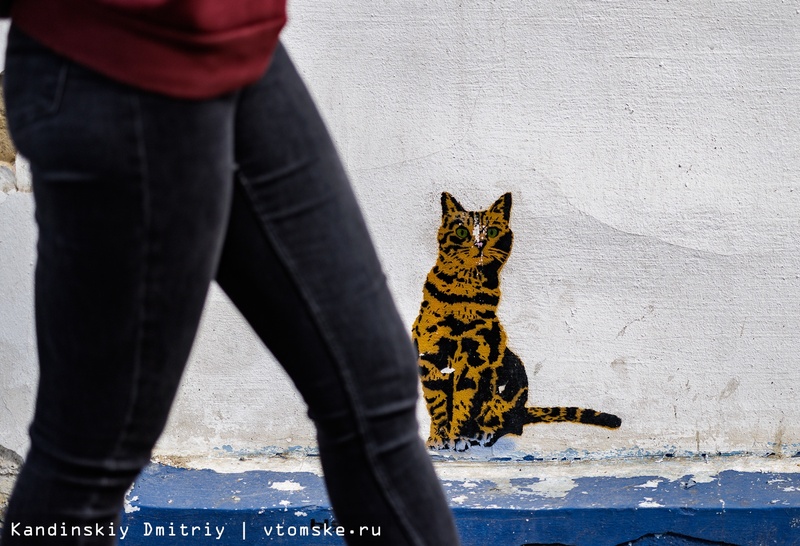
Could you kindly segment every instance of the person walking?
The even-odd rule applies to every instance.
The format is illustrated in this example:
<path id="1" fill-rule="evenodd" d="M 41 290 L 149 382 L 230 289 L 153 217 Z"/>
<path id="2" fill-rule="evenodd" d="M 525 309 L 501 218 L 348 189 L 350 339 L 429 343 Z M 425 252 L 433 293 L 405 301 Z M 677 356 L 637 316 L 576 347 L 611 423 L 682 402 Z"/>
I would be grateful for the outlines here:
<path id="1" fill-rule="evenodd" d="M 125 493 L 146 464 L 166 422 L 197 328 L 209 285 L 215 279 L 294 381 L 315 425 L 326 484 L 338 522 L 345 527 L 377 526 L 382 534 L 374 543 L 393 545 L 458 545 L 454 520 L 418 431 L 416 355 L 395 307 L 361 213 L 332 141 L 279 36 L 286 19 L 284 0 L 15 0 L 12 5 L 4 84 L 10 130 L 19 151 L 30 161 L 39 234 L 35 275 L 35 311 L 40 373 L 29 451 L 9 503 L 2 544 L 111 544 L 112 536 L 40 538 L 11 536 L 11 525 L 93 525 L 118 523 Z M 363 539 L 346 536 L 352 545 Z"/>

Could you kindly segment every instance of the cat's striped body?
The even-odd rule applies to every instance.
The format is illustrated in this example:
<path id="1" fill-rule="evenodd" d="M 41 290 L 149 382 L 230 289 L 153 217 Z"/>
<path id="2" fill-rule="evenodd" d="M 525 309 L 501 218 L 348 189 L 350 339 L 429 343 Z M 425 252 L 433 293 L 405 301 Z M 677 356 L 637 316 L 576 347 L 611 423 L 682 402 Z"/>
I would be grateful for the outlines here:
<path id="1" fill-rule="evenodd" d="M 615 428 L 621 424 L 618 417 L 592 410 L 572 407 L 527 407 L 528 379 L 522 362 L 506 345 L 506 334 L 496 314 L 500 298 L 499 274 L 511 251 L 513 235 L 509 227 L 511 195 L 507 193 L 486 211 L 467 211 L 446 192 L 442 196 L 442 224 L 439 230 L 439 254 L 435 265 L 426 278 L 420 312 L 414 324 L 412 334 L 419 353 L 419 365 L 424 397 L 431 417 L 431 426 L 428 444 L 431 448 L 465 450 L 471 445 L 491 445 L 504 434 L 521 434 L 523 426 L 530 423 L 569 421 Z"/>

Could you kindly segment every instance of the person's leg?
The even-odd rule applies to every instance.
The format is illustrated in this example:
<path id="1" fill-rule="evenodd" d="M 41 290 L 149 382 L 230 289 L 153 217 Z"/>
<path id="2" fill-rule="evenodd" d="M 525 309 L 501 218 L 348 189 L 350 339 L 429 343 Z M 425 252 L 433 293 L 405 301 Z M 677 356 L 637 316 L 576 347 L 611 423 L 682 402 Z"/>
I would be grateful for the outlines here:
<path id="1" fill-rule="evenodd" d="M 141 468 L 148 463 L 153 444 L 161 433 L 193 340 L 209 284 L 216 270 L 231 203 L 233 163 L 233 121 L 235 96 L 200 102 L 172 100 L 123 86 L 61 58 L 13 28 L 9 37 L 5 82 L 11 132 L 22 154 L 30 159 L 39 235 L 35 283 L 35 300 L 40 376 L 30 450 L 10 501 L 3 538 L 4 546 L 18 543 L 12 525 L 47 524 L 92 525 L 117 521 L 125 493 Z M 39 538 L 46 544 L 112 544 L 107 525 L 102 538 Z M 22 537 L 26 545 L 37 541 Z"/>
<path id="2" fill-rule="evenodd" d="M 234 133 L 239 174 L 217 281 L 289 373 L 307 403 L 318 432 L 319 449 L 327 486 L 337 520 L 346 527 L 348 543 L 458 545 L 454 523 L 428 454 L 419 435 L 416 414 L 418 384 L 416 362 L 408 332 L 398 316 L 356 200 L 323 123 L 284 49 L 280 47 L 264 80 L 241 91 Z M 380 531 L 381 537 L 372 537 L 372 530 Z"/>

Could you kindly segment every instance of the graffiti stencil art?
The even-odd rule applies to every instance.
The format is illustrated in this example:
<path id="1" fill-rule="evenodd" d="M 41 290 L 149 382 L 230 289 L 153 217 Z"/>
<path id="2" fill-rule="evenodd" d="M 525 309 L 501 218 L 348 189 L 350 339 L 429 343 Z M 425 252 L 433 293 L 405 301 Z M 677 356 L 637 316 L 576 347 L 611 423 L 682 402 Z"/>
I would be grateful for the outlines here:
<path id="1" fill-rule="evenodd" d="M 413 326 L 412 335 L 419 354 L 419 367 L 424 396 L 431 419 L 430 433 L 427 444 L 430 448 L 463 451 L 473 445 L 490 446 L 506 434 L 522 434 L 523 425 L 537 423 L 572 422 L 617 429 L 622 421 L 615 415 L 577 407 L 546 407 L 528 406 L 528 380 L 523 363 L 506 345 L 506 334 L 496 314 L 500 298 L 500 271 L 511 253 L 513 234 L 509 226 L 512 198 L 507 192 L 485 211 L 466 211 L 449 193 L 442 193 L 442 222 L 438 232 L 439 251 L 436 262 L 425 281 L 420 312 Z"/>

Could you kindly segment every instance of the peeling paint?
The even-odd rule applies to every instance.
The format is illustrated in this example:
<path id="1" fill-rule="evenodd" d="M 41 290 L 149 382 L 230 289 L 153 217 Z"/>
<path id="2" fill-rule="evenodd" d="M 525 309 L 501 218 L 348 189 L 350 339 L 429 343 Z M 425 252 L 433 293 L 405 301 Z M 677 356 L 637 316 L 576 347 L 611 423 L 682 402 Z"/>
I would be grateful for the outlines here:
<path id="1" fill-rule="evenodd" d="M 285 481 L 272 483 L 270 487 L 273 489 L 284 491 L 298 491 L 304 489 L 304 487 L 298 483 L 290 480 Z"/>
<path id="2" fill-rule="evenodd" d="M 447 465 L 454 478 L 445 480 L 447 493 L 466 546 L 482 546 L 489 543 L 510 544 L 546 544 L 559 543 L 580 546 L 616 546 L 651 535 L 677 533 L 723 544 L 767 544 L 759 537 L 772 536 L 777 544 L 788 544 L 786 532 L 797 527 L 800 520 L 800 494 L 784 491 L 788 487 L 800 486 L 800 472 L 775 474 L 769 470 L 781 467 L 766 461 L 759 472 L 723 471 L 688 491 L 676 480 L 668 481 L 645 475 L 613 477 L 612 465 L 607 465 L 608 473 L 600 472 L 605 465 L 564 463 L 560 465 L 540 464 L 517 465 L 479 464 L 464 465 L 457 474 L 454 463 Z M 252 524 L 252 516 L 258 515 L 257 525 L 286 524 L 287 517 L 319 522 L 332 517 L 322 477 L 307 473 L 278 473 L 260 470 L 234 474 L 222 474 L 205 470 L 172 469 L 155 465 L 147 468 L 137 482 L 137 497 L 130 502 L 140 510 L 125 514 L 126 521 L 133 526 L 168 515 L 172 522 L 179 517 L 228 522 L 239 517 L 245 527 Z M 560 470 L 592 467 L 594 476 L 575 477 L 571 482 L 556 475 L 554 465 Z M 303 492 L 274 490 L 266 484 L 296 482 L 304 487 Z M 644 494 L 639 485 L 659 483 Z M 191 507 L 214 506 L 212 510 L 193 511 Z M 230 498 L 230 490 L 238 491 L 238 501 Z M 539 491 L 547 494 L 535 494 L 534 489 L 544 482 Z M 479 480 L 473 478 L 480 473 L 487 475 Z M 548 494 L 558 489 L 563 491 L 555 495 Z"/>
<path id="3" fill-rule="evenodd" d="M 659 479 L 660 480 L 651 480 L 643 484 L 635 486 L 637 488 L 650 488 L 654 489 L 658 488 L 658 485 L 664 481 Z"/>
<path id="4" fill-rule="evenodd" d="M 131 497 L 131 493 L 136 486 L 135 483 L 131 487 L 126 494 L 124 498 L 124 513 L 131 513 L 136 512 L 141 509 L 133 503 L 139 500 L 139 497 L 135 495 L 136 496 Z"/>
<path id="5" fill-rule="evenodd" d="M 643 501 L 637 505 L 641 508 L 659 508 L 664 507 L 664 505 L 657 502 L 654 502 L 652 498 L 646 497 L 645 496 L 644 501 Z"/>

